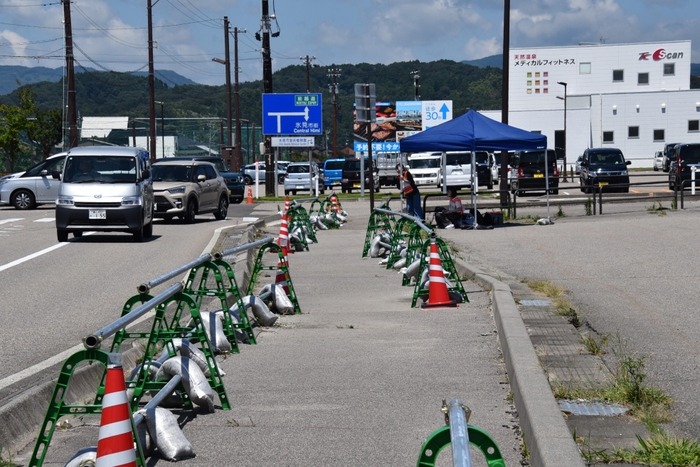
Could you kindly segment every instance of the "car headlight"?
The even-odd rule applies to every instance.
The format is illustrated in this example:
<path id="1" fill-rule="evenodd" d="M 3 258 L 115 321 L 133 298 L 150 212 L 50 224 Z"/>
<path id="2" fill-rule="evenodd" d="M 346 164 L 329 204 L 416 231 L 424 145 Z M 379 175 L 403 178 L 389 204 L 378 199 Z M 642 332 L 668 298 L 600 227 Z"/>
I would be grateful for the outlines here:
<path id="1" fill-rule="evenodd" d="M 74 205 L 74 202 L 73 197 L 69 196 L 61 195 L 59 195 L 56 200 L 55 203 L 57 205 Z"/>
<path id="2" fill-rule="evenodd" d="M 122 198 L 122 203 L 121 201 L 122 206 L 138 206 L 143 204 L 143 200 L 140 196 L 137 196 L 133 197 L 128 197 Z"/>
<path id="3" fill-rule="evenodd" d="M 170 194 L 181 194 L 185 193 L 186 187 L 184 186 L 180 186 L 172 188 L 171 188 L 167 190 Z"/>

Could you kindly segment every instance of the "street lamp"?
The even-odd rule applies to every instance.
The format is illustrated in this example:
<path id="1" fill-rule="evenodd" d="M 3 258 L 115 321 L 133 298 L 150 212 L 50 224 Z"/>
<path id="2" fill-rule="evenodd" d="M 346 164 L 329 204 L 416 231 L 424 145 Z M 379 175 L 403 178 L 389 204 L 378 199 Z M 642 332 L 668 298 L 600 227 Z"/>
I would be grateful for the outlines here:
<path id="1" fill-rule="evenodd" d="M 564 99 L 563 97 L 564 105 L 564 146 L 563 157 L 564 175 L 563 182 L 567 182 L 567 165 L 566 160 L 567 144 L 566 146 L 567 138 L 567 83 L 561 81 L 556 83 L 564 87 Z"/>
<path id="2" fill-rule="evenodd" d="M 160 101 L 154 101 L 155 104 L 159 104 L 161 107 L 161 122 L 162 144 L 162 157 L 165 158 L 165 144 L 164 123 L 164 102 Z"/>

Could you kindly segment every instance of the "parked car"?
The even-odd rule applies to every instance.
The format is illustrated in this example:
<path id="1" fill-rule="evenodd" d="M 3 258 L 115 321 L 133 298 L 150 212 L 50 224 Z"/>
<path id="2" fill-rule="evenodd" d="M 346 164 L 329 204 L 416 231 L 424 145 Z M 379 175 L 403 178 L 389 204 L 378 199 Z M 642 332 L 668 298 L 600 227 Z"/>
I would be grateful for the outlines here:
<path id="1" fill-rule="evenodd" d="M 291 194 L 295 196 L 298 191 L 308 191 L 312 194 L 316 188 L 317 182 L 320 193 L 324 193 L 325 189 L 320 170 L 316 162 L 312 162 L 311 165 L 307 162 L 292 162 L 287 167 L 287 173 L 284 179 L 284 189 L 285 195 Z M 311 187 L 310 184 L 310 176 L 311 178 Z"/>
<path id="2" fill-rule="evenodd" d="M 346 158 L 342 170 L 342 179 L 341 188 L 343 193 L 352 193 L 352 189 L 361 189 L 361 160 L 358 158 Z M 370 188 L 370 176 L 368 158 L 365 158 L 363 162 L 364 168 L 364 188 L 369 191 Z M 379 167 L 373 167 L 373 180 L 375 192 L 379 192 L 381 187 L 379 176 Z"/>
<path id="3" fill-rule="evenodd" d="M 133 234 L 135 241 L 139 242 L 152 236 L 154 207 L 153 185 L 151 179 L 149 153 L 142 148 L 128 147 L 107 147 L 88 146 L 72 148 L 68 153 L 65 160 L 62 173 L 52 172 L 54 177 L 61 180 L 56 201 L 55 223 L 59 242 L 66 242 L 70 233 L 79 238 L 86 231 L 121 231 Z"/>
<path id="4" fill-rule="evenodd" d="M 433 185 L 438 186 L 440 182 L 440 174 L 442 153 L 438 152 L 424 152 L 411 154 L 408 158 L 409 170 L 417 186 Z"/>
<path id="5" fill-rule="evenodd" d="M 556 152 L 553 149 L 541 150 L 516 151 L 513 161 L 513 165 L 510 175 L 511 192 L 521 194 L 524 190 L 531 191 L 541 189 L 546 191 L 548 179 L 549 191 L 553 194 L 558 194 L 559 174 L 557 166 Z"/>
<path id="6" fill-rule="evenodd" d="M 663 153 L 663 157 L 662 170 L 665 172 L 669 172 L 670 168 L 670 164 L 674 147 L 680 143 L 669 143 L 665 145 Z"/>
<path id="7" fill-rule="evenodd" d="M 33 209 L 37 206 L 44 203 L 54 203 L 59 192 L 60 179 L 52 177 L 54 172 L 61 173 L 67 152 L 54 155 L 35 165 L 24 172 L 17 173 L 0 180 L 0 205 L 11 205 L 20 210 Z"/>
<path id="8" fill-rule="evenodd" d="M 323 171 L 323 176 L 324 184 L 325 188 L 331 189 L 337 186 L 341 186 L 342 180 L 342 172 L 345 159 L 328 159 L 324 162 Z"/>
<path id="9" fill-rule="evenodd" d="M 581 168 L 581 163 L 583 159 L 583 155 L 579 155 L 575 163 L 575 174 L 578 175 L 580 174 Z"/>
<path id="10" fill-rule="evenodd" d="M 669 189 L 674 190 L 684 188 L 683 182 L 692 179 L 692 168 L 696 166 L 696 170 L 700 169 L 700 142 L 693 144 L 679 144 L 674 147 L 669 168 Z M 700 183 L 700 170 L 696 174 L 696 183 Z"/>
<path id="11" fill-rule="evenodd" d="M 593 192 L 596 186 L 605 191 L 617 191 L 625 193 L 629 192 L 629 177 L 627 166 L 631 164 L 631 161 L 626 161 L 620 149 L 614 148 L 589 148 L 584 151 L 581 164 L 580 181 L 581 192 L 588 193 Z"/>
<path id="12" fill-rule="evenodd" d="M 188 223 L 194 222 L 195 216 L 212 212 L 218 221 L 227 218 L 229 203 L 229 192 L 224 179 L 213 164 L 208 162 L 192 160 L 173 160 L 161 159 L 153 164 L 152 175 L 154 181 L 155 207 L 155 217 L 169 220 L 176 216 Z"/>
<path id="13" fill-rule="evenodd" d="M 160 160 L 192 160 L 208 162 L 214 164 L 218 171 L 224 179 L 229 190 L 229 202 L 232 203 L 238 204 L 242 202 L 245 196 L 245 184 L 241 173 L 230 171 L 224 160 L 220 157 L 216 156 L 178 156 L 175 158 L 166 158 Z"/>
<path id="14" fill-rule="evenodd" d="M 657 151 L 655 154 L 653 162 L 653 171 L 663 170 L 663 151 Z"/>

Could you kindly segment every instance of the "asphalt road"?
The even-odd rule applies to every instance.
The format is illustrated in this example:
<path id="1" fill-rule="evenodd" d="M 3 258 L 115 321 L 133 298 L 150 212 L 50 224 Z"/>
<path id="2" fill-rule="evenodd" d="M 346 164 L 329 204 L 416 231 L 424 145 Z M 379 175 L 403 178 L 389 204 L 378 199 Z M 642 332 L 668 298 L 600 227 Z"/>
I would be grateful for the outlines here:
<path id="1" fill-rule="evenodd" d="M 234 225 L 250 212 L 249 204 L 231 205 L 227 221 L 216 221 L 211 214 L 198 217 L 195 224 L 185 225 L 177 221 L 166 223 L 157 219 L 154 225 L 154 237 L 142 243 L 135 243 L 130 234 L 114 233 L 98 233 L 59 244 L 56 238 L 53 205 L 29 211 L 18 211 L 13 208 L 0 208 L 0 297 L 0 340 L 2 344 L 0 355 L 0 400 L 26 386 L 15 382 L 17 373 L 39 364 L 81 343 L 82 338 L 100 329 L 118 318 L 125 302 L 135 294 L 138 285 L 160 276 L 200 256 L 215 230 L 226 225 Z"/>
<path id="2" fill-rule="evenodd" d="M 633 211 L 597 216 L 566 217 L 549 226 L 523 225 L 475 231 L 441 231 L 441 236 L 456 242 L 464 258 L 521 279 L 549 280 L 569 290 L 571 301 L 598 333 L 621 337 L 630 355 L 647 356 L 648 379 L 651 384 L 662 389 L 674 399 L 676 411 L 669 428 L 678 435 L 700 438 L 700 380 L 698 376 L 700 345 L 700 328 L 697 324 L 698 314 L 697 286 L 700 276 L 698 265 L 700 251 L 697 247 L 700 222 L 700 203 L 687 203 L 685 211 L 665 211 L 665 216 L 649 212 L 641 205 Z"/>

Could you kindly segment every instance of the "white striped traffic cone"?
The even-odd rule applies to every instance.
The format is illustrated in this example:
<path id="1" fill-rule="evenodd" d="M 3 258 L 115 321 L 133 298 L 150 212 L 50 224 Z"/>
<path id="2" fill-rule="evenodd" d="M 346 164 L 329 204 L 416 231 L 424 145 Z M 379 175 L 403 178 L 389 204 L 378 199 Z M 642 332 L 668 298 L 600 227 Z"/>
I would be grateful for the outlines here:
<path id="1" fill-rule="evenodd" d="M 109 363 L 105 385 L 105 393 L 103 398 L 95 467 L 137 467 L 134 443 L 131 414 L 126 391 L 124 374 L 120 363 L 116 364 Z"/>
<path id="2" fill-rule="evenodd" d="M 429 267 L 429 296 L 427 301 L 423 303 L 422 308 L 453 307 L 457 307 L 456 301 L 450 298 L 446 283 L 442 266 L 434 236 L 431 236 Z"/>

